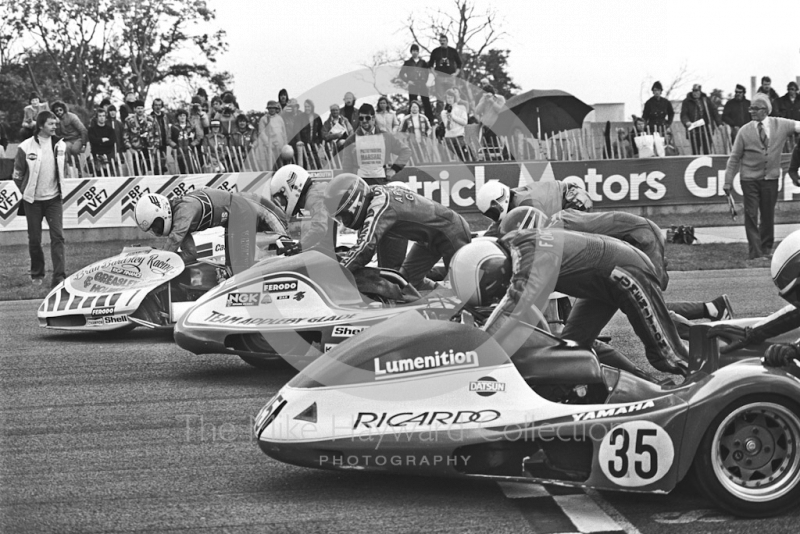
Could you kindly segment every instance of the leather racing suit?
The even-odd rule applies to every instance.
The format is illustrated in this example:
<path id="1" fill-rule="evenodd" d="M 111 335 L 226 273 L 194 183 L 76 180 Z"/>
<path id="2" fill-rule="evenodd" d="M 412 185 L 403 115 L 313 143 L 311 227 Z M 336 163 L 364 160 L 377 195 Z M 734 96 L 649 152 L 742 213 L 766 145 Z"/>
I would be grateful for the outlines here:
<path id="1" fill-rule="evenodd" d="M 533 183 L 517 188 L 511 189 L 509 202 L 508 211 L 521 206 L 538 208 L 548 216 L 551 216 L 569 206 L 568 192 L 576 186 L 559 181 L 548 180 Z M 499 222 L 493 222 L 486 231 L 485 236 L 490 237 L 497 237 L 499 233 Z"/>
<path id="2" fill-rule="evenodd" d="M 619 309 L 624 313 L 644 346 L 648 361 L 658 370 L 682 375 L 687 367 L 688 354 L 670 318 L 659 287 L 659 283 L 651 263 L 637 250 L 611 237 L 573 232 L 558 228 L 514 231 L 497 241 L 510 254 L 512 265 L 511 286 L 483 328 L 493 335 L 504 329 L 504 325 L 515 317 L 536 325 L 538 319 L 531 306 L 542 309 L 550 293 L 554 290 L 577 298 L 562 334 L 563 338 L 572 340 L 585 348 L 591 348 L 598 335 Z"/>
<path id="3" fill-rule="evenodd" d="M 352 271 L 365 267 L 376 252 L 381 253 L 381 247 L 396 247 L 399 239 L 415 242 L 402 263 L 400 271 L 415 289 L 433 289 L 433 284 L 424 277 L 441 257 L 448 268 L 451 257 L 458 249 L 470 242 L 471 236 L 468 224 L 464 218 L 449 208 L 402 187 L 384 186 L 372 186 L 365 220 L 359 231 L 356 245 L 342 258 L 341 264 Z"/>

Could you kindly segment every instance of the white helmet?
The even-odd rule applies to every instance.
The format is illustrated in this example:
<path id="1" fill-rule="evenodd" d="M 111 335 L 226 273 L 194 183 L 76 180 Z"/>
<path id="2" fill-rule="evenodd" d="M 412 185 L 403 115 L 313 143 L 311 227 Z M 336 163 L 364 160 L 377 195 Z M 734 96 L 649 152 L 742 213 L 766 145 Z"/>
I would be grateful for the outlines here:
<path id="1" fill-rule="evenodd" d="M 305 199 L 305 195 L 312 182 L 307 171 L 298 165 L 290 164 L 292 165 L 285 165 L 275 172 L 270 183 L 270 194 L 272 201 L 282 208 L 288 217 L 292 217 L 304 207 Z"/>
<path id="2" fill-rule="evenodd" d="M 800 308 L 800 229 L 792 233 L 783 240 L 775 250 L 773 256 L 771 264 L 771 275 L 774 283 L 779 291 L 779 295 L 792 305 Z"/>
<path id="3" fill-rule="evenodd" d="M 164 196 L 160 194 L 145 194 L 140 197 L 135 206 L 134 215 L 137 224 L 142 231 L 146 232 L 150 232 L 157 236 L 164 236 L 170 233 L 172 226 L 172 212 L 169 200 Z"/>
<path id="4" fill-rule="evenodd" d="M 562 182 L 567 185 L 573 185 L 581 189 L 585 189 L 585 185 L 582 179 L 581 179 L 576 176 L 570 176 L 563 179 Z"/>
<path id="5" fill-rule="evenodd" d="M 458 250 L 453 256 L 450 263 L 450 278 L 453 290 L 464 303 L 474 306 L 488 306 L 503 296 L 510 282 L 511 276 L 511 263 L 508 255 L 496 241 L 487 239 L 480 239 L 471 242 Z"/>
<path id="6" fill-rule="evenodd" d="M 476 206 L 484 215 L 497 222 L 501 221 L 506 214 L 510 203 L 511 192 L 509 187 L 496 180 L 492 180 L 484 184 L 477 193 L 476 198 Z"/>

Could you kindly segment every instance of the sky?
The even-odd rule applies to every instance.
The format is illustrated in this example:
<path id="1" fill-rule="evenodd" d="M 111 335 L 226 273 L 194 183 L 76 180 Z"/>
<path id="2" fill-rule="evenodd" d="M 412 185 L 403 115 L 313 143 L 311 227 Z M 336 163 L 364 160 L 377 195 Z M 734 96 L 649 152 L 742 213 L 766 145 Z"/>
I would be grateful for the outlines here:
<path id="1" fill-rule="evenodd" d="M 786 84 L 800 75 L 800 0 L 775 0 L 762 4 L 738 1 L 554 0 L 546 2 L 539 0 L 475 0 L 479 12 L 491 5 L 501 18 L 500 28 L 507 33 L 494 47 L 510 49 L 509 72 L 521 89 L 560 89 L 573 94 L 588 104 L 624 102 L 626 116 L 639 113 L 655 79 L 667 86 L 685 66 L 688 75 L 673 98 L 684 98 L 693 83 L 701 83 L 706 94 L 716 87 L 730 94 L 737 83 L 744 84 L 750 97 L 750 76 L 769 75 L 780 96 L 786 93 Z M 266 2 L 262 0 L 207 0 L 217 15 L 216 25 L 226 30 L 230 50 L 220 58 L 216 67 L 234 74 L 234 90 L 242 109 L 265 109 L 268 99 L 277 99 L 278 90 L 286 87 L 291 97 L 314 95 L 318 113 L 340 102 L 350 78 L 330 82 L 343 74 L 359 70 L 378 51 L 406 49 L 411 41 L 402 24 L 411 15 L 422 21 L 436 8 L 453 13 L 453 0 L 404 0 L 400 2 L 309 0 Z M 755 33 L 759 23 L 763 29 L 763 38 Z M 311 90 L 327 86 L 325 93 Z M 363 83 L 357 92 L 368 92 Z M 431 49 L 436 43 L 424 42 Z"/>

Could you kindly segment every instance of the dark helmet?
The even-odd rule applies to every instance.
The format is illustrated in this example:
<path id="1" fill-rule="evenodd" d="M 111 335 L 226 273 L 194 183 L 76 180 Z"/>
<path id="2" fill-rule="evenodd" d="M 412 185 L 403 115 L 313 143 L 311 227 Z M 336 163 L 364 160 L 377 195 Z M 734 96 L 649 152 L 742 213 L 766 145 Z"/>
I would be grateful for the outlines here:
<path id="1" fill-rule="evenodd" d="M 800 230 L 797 230 L 785 238 L 775 250 L 773 256 L 771 264 L 771 275 L 774 283 L 779 291 L 779 295 L 788 302 L 796 307 L 800 307 Z"/>
<path id="2" fill-rule="evenodd" d="M 350 229 L 360 229 L 366 217 L 367 209 L 372 194 L 370 188 L 363 179 L 352 173 L 343 173 L 331 180 L 326 188 L 324 202 L 331 217 L 337 220 Z"/>
<path id="3" fill-rule="evenodd" d="M 531 230 L 543 228 L 547 226 L 548 218 L 544 212 L 536 208 L 523 206 L 512 209 L 503 219 L 499 227 L 500 236 L 516 230 Z"/>

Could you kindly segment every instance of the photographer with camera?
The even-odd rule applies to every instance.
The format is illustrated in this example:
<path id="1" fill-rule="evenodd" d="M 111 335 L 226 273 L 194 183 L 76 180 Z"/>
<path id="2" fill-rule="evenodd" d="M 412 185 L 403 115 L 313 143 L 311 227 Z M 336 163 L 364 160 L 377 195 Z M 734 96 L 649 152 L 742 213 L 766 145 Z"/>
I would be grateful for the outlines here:
<path id="1" fill-rule="evenodd" d="M 222 106 L 221 111 L 215 118 L 215 119 L 220 121 L 220 131 L 226 138 L 229 142 L 232 134 L 237 128 L 237 122 L 236 117 L 241 114 L 241 110 L 239 110 L 234 96 L 230 91 L 226 91 L 221 97 Z"/>

